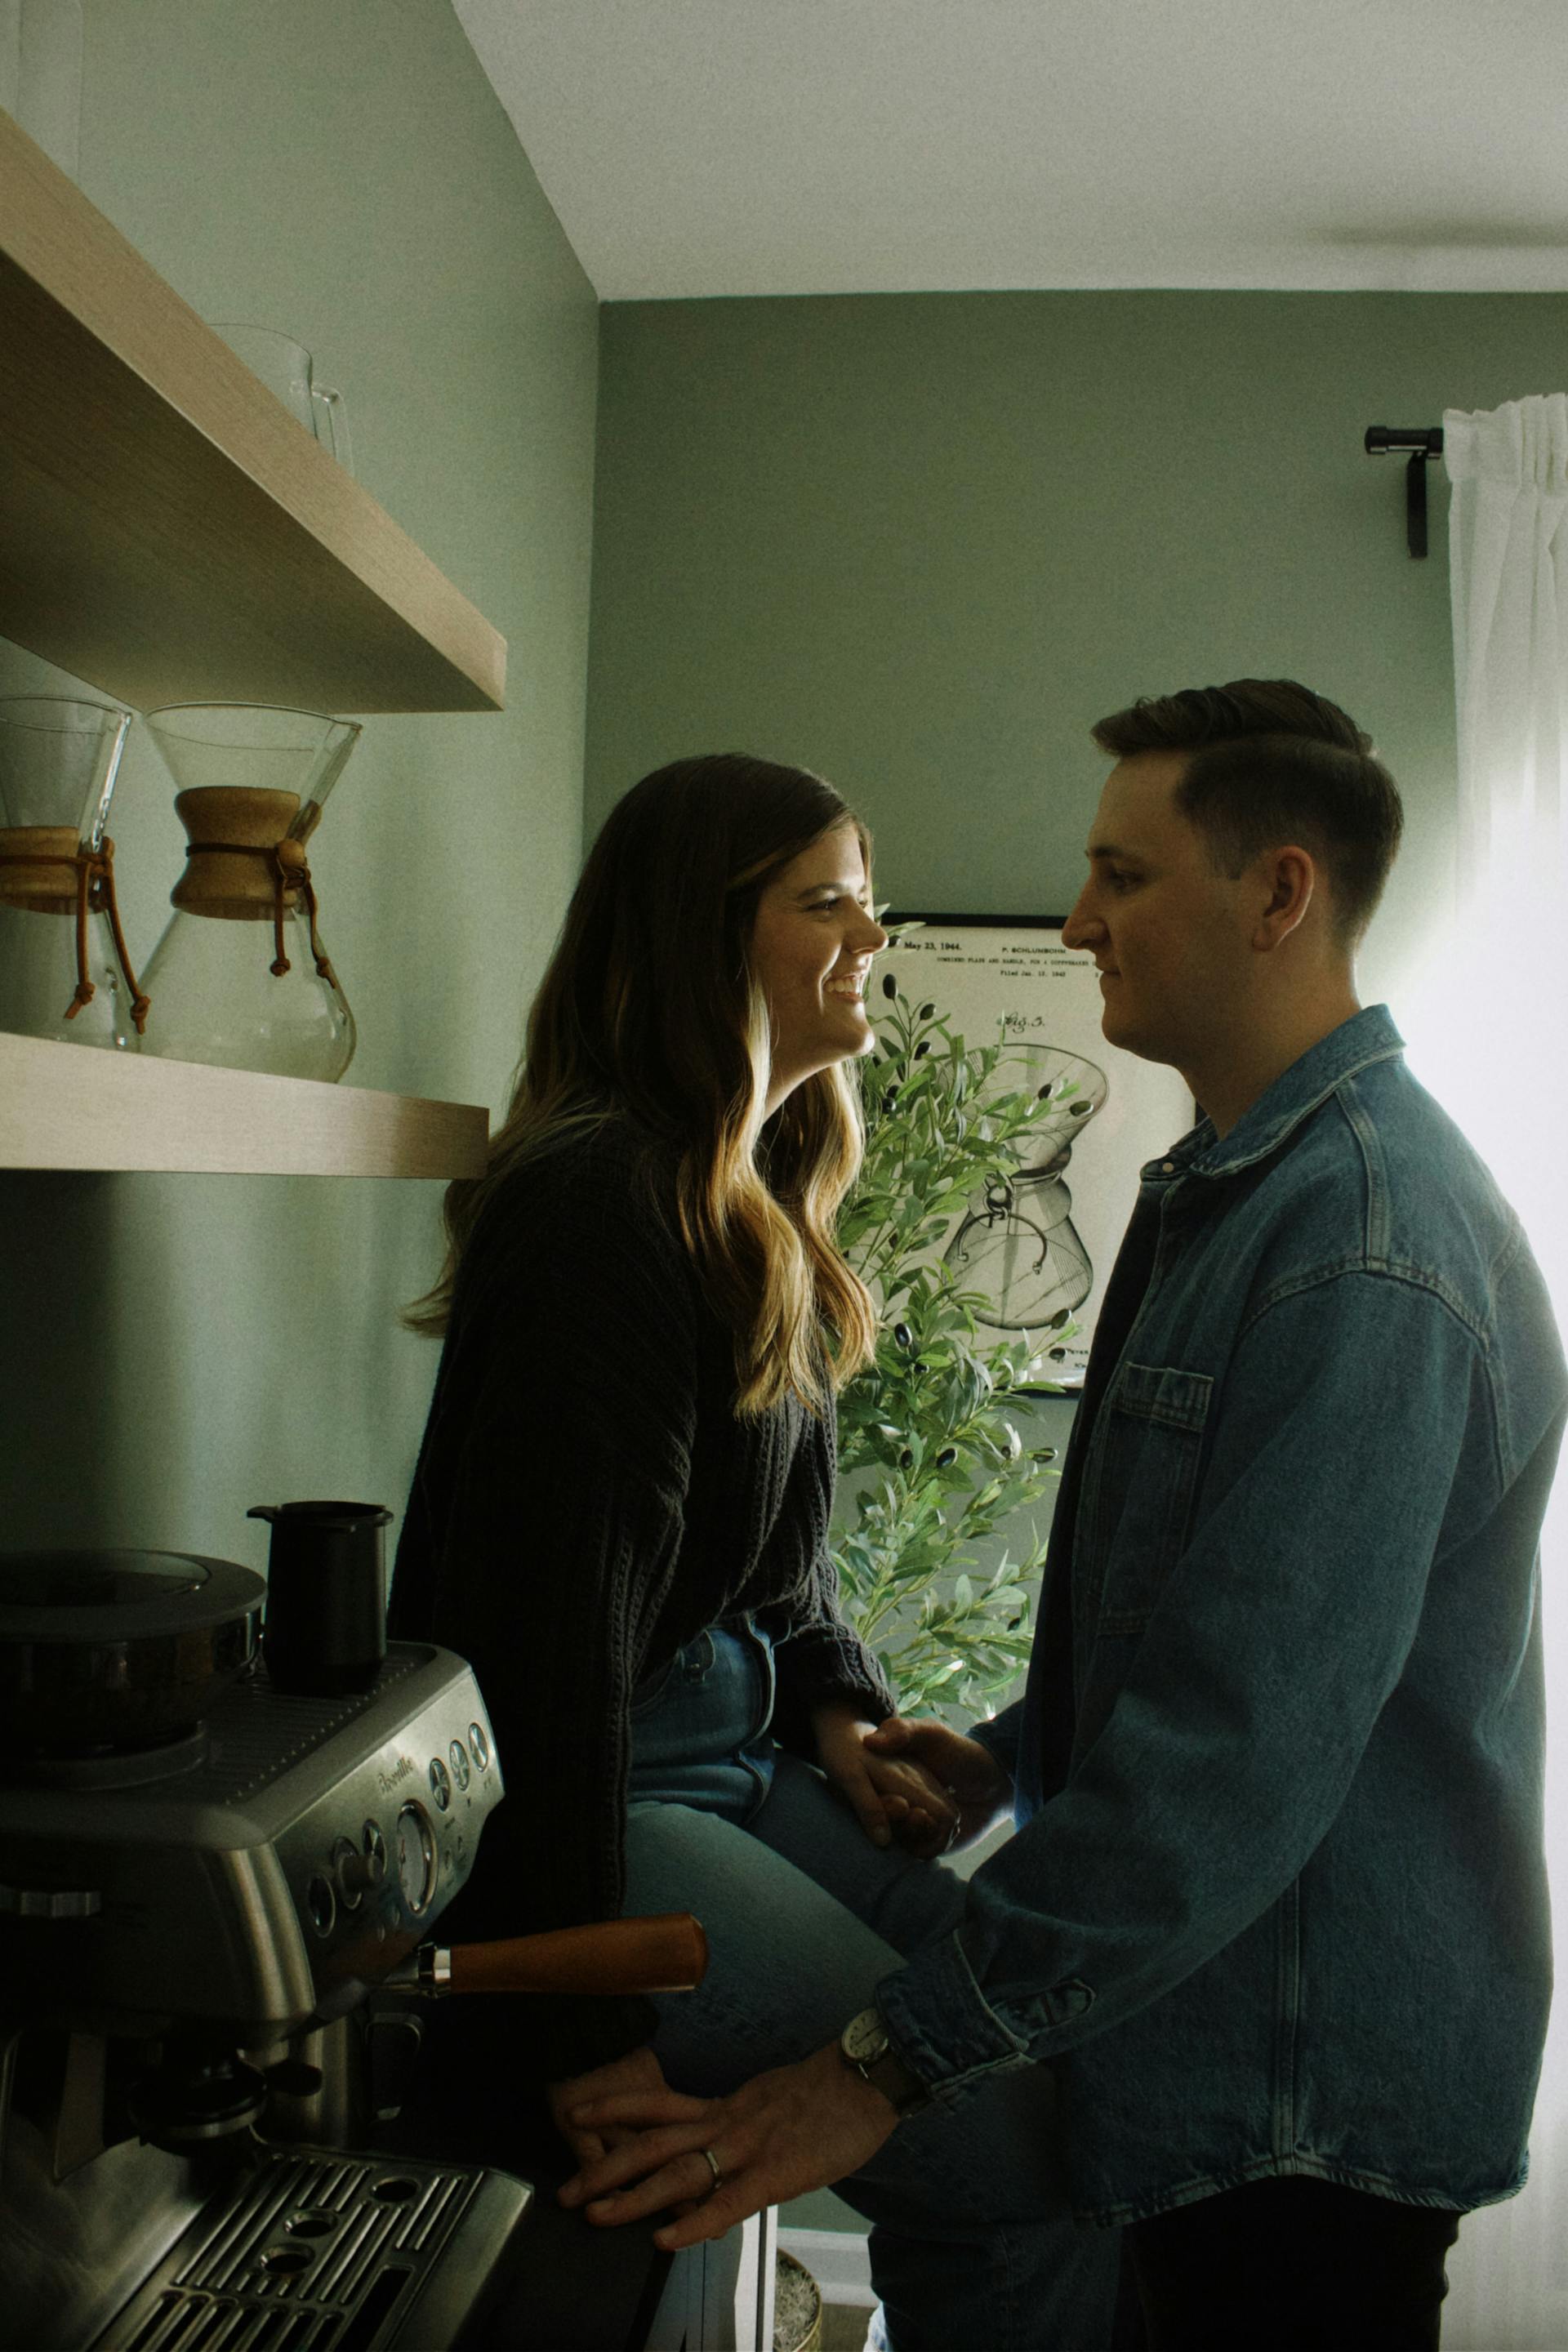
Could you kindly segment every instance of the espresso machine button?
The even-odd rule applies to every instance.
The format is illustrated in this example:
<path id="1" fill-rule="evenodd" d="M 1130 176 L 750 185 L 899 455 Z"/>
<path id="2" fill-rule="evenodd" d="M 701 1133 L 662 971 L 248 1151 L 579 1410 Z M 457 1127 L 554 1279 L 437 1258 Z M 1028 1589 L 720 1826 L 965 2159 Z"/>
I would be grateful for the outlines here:
<path id="1" fill-rule="evenodd" d="M 481 1772 L 488 1769 L 490 1759 L 490 1754 L 488 1738 L 482 1727 L 476 1721 L 468 1726 L 468 1746 L 475 1764 Z"/>
<path id="2" fill-rule="evenodd" d="M 453 1778 L 459 1791 L 465 1791 L 468 1787 L 471 1775 L 468 1757 L 461 1740 L 454 1738 L 449 1745 L 448 1759 Z"/>
<path id="3" fill-rule="evenodd" d="M 336 1917 L 337 1899 L 331 1881 L 320 1873 L 311 1876 L 307 1886 L 306 1898 L 311 1921 L 317 1934 L 324 1937 L 331 1934 Z"/>
<path id="4" fill-rule="evenodd" d="M 0 1914 L 20 1917 L 32 1917 L 56 1920 L 86 1918 L 97 1916 L 102 1908 L 101 1894 L 95 1890 L 27 1889 L 0 1884 Z"/>
<path id="5" fill-rule="evenodd" d="M 447 1766 L 439 1757 L 431 1759 L 428 1772 L 429 1784 L 433 1800 L 438 1811 L 445 1812 L 451 1803 L 451 1783 Z"/>

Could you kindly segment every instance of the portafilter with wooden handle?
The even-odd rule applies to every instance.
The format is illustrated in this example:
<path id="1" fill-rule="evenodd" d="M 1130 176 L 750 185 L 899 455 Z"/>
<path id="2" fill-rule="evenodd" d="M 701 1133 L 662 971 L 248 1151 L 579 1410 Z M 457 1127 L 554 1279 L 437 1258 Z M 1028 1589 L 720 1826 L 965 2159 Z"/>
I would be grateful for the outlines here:
<path id="1" fill-rule="evenodd" d="M 386 1988 L 437 1996 L 465 1992 L 616 1995 L 692 1990 L 702 1980 L 708 1963 L 707 1939 L 700 1923 L 689 1914 L 668 1914 L 625 1918 L 448 1948 L 426 1943 L 382 1980 Z"/>

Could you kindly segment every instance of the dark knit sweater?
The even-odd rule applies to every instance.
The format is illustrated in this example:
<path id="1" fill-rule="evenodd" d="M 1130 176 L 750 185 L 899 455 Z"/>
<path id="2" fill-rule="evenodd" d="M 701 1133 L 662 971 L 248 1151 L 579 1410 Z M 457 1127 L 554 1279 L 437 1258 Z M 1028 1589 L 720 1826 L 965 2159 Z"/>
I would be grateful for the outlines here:
<path id="1" fill-rule="evenodd" d="M 757 1419 L 737 1420 L 732 1339 L 708 1305 L 675 1222 L 672 1158 L 628 1122 L 617 1119 L 560 1142 L 518 1168 L 488 1205 L 466 1251 L 397 1554 L 390 1626 L 397 1637 L 437 1640 L 472 1662 L 489 1710 L 508 1794 L 488 1824 L 470 1883 L 443 1922 L 444 1941 L 518 1934 L 620 1916 L 632 1687 L 707 1625 L 743 1611 L 755 1614 L 776 1643 L 776 1737 L 809 1754 L 811 1706 L 834 1696 L 856 1698 L 874 1719 L 893 1710 L 892 1692 L 841 1615 L 826 1543 L 835 1471 L 834 1428 L 788 1399 Z M 652 2013 L 643 2002 L 582 2001 L 531 2011 L 542 2072 L 573 2073 L 647 2039 Z"/>

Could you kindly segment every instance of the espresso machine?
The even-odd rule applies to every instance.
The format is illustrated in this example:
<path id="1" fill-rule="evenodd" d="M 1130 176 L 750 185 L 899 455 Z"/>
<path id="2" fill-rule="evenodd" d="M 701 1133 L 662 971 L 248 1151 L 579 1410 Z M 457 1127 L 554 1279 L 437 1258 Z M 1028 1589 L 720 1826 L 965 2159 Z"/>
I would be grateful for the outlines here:
<path id="1" fill-rule="evenodd" d="M 176 1552 L 0 1553 L 0 2347 L 42 2352 L 429 2352 L 469 2342 L 526 2256 L 531 2187 L 503 2171 L 375 2153 L 376 2126 L 395 2116 L 419 2058 L 418 1990 L 626 1989 L 695 1982 L 703 1958 L 695 1922 L 625 1922 L 447 1954 L 429 1943 L 430 1928 L 466 1879 L 503 1784 L 478 1684 L 465 1662 L 430 1644 L 394 1643 L 357 1687 L 320 1694 L 277 1688 L 259 1651 L 263 1580 L 236 1564 Z"/>

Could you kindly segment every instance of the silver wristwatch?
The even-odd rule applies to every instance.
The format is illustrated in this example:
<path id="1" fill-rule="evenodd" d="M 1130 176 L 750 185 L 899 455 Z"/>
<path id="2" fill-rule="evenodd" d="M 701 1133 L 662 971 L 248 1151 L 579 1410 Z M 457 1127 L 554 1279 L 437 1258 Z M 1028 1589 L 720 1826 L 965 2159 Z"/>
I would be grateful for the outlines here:
<path id="1" fill-rule="evenodd" d="M 850 2021 L 838 2041 L 841 2059 L 886 2098 L 901 2117 L 931 2104 L 931 2095 L 926 2084 L 910 2069 L 893 2048 L 879 2011 L 873 2004 Z"/>

